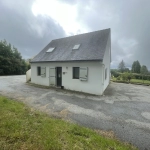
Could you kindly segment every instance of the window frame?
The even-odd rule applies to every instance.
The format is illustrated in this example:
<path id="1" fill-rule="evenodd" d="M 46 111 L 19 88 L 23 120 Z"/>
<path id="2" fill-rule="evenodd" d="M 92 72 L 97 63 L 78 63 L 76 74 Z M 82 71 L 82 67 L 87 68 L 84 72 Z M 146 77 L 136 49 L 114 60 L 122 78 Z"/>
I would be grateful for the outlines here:
<path id="1" fill-rule="evenodd" d="M 79 79 L 80 77 L 80 67 L 72 67 L 72 79 Z M 75 76 L 75 70 L 78 69 L 78 77 Z"/>
<path id="2" fill-rule="evenodd" d="M 41 76 L 41 66 L 37 66 L 37 76 Z"/>

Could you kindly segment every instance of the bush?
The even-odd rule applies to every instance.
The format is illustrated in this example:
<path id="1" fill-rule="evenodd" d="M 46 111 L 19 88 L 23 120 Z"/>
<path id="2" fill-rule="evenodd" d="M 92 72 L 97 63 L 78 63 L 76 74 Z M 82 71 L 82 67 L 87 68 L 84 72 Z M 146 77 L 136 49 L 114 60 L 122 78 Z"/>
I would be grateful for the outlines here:
<path id="1" fill-rule="evenodd" d="M 4 75 L 3 69 L 0 69 L 0 75 Z"/>
<path id="2" fill-rule="evenodd" d="M 119 80 L 121 79 L 119 75 L 116 79 Z"/>
<path id="3" fill-rule="evenodd" d="M 127 77 L 126 73 L 123 73 L 121 76 L 121 77 L 123 81 L 127 81 Z"/>
<path id="4" fill-rule="evenodd" d="M 146 75 L 138 74 L 133 73 L 133 74 L 136 80 L 137 79 L 146 80 L 150 80 L 150 75 Z"/>
<path id="5" fill-rule="evenodd" d="M 115 77 L 116 79 L 119 75 L 120 76 L 121 73 L 117 72 L 117 70 L 111 70 L 111 75 Z"/>
<path id="6" fill-rule="evenodd" d="M 121 75 L 123 81 L 129 81 L 130 83 L 130 80 L 134 78 L 133 74 L 131 73 L 126 72 Z"/>

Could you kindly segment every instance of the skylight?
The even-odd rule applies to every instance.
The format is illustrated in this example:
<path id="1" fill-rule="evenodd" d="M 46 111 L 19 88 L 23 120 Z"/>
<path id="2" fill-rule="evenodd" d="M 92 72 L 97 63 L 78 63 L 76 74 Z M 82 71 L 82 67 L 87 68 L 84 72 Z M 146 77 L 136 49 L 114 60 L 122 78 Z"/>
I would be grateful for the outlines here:
<path id="1" fill-rule="evenodd" d="M 73 50 L 75 50 L 79 49 L 80 45 L 81 44 L 76 44 L 78 45 L 74 45 Z"/>
<path id="2" fill-rule="evenodd" d="M 56 47 L 52 47 L 50 48 L 45 52 L 52 52 L 55 48 Z"/>

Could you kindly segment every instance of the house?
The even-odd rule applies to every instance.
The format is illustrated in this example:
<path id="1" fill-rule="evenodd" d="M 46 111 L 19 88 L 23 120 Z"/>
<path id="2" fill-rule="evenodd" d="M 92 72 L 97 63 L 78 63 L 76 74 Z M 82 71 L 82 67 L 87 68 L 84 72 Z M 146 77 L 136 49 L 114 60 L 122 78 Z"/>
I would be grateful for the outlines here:
<path id="1" fill-rule="evenodd" d="M 102 95 L 105 90 L 109 84 L 110 80 L 110 73 L 111 51 L 111 33 L 110 29 L 103 30 L 82 34 L 53 40 L 38 54 L 31 60 L 31 82 L 36 84 L 48 86 L 55 86 L 70 90 L 79 91 L 92 94 L 98 95 Z"/>

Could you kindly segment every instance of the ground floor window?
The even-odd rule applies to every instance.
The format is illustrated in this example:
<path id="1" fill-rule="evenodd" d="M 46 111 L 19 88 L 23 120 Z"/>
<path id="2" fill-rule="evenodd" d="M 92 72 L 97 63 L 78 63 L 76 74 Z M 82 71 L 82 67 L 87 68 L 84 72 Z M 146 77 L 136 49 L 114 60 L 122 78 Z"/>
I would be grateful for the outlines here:
<path id="1" fill-rule="evenodd" d="M 73 79 L 79 79 L 79 67 L 73 67 Z"/>
<path id="2" fill-rule="evenodd" d="M 40 76 L 41 74 L 41 67 L 38 66 L 37 69 L 37 76 Z"/>

